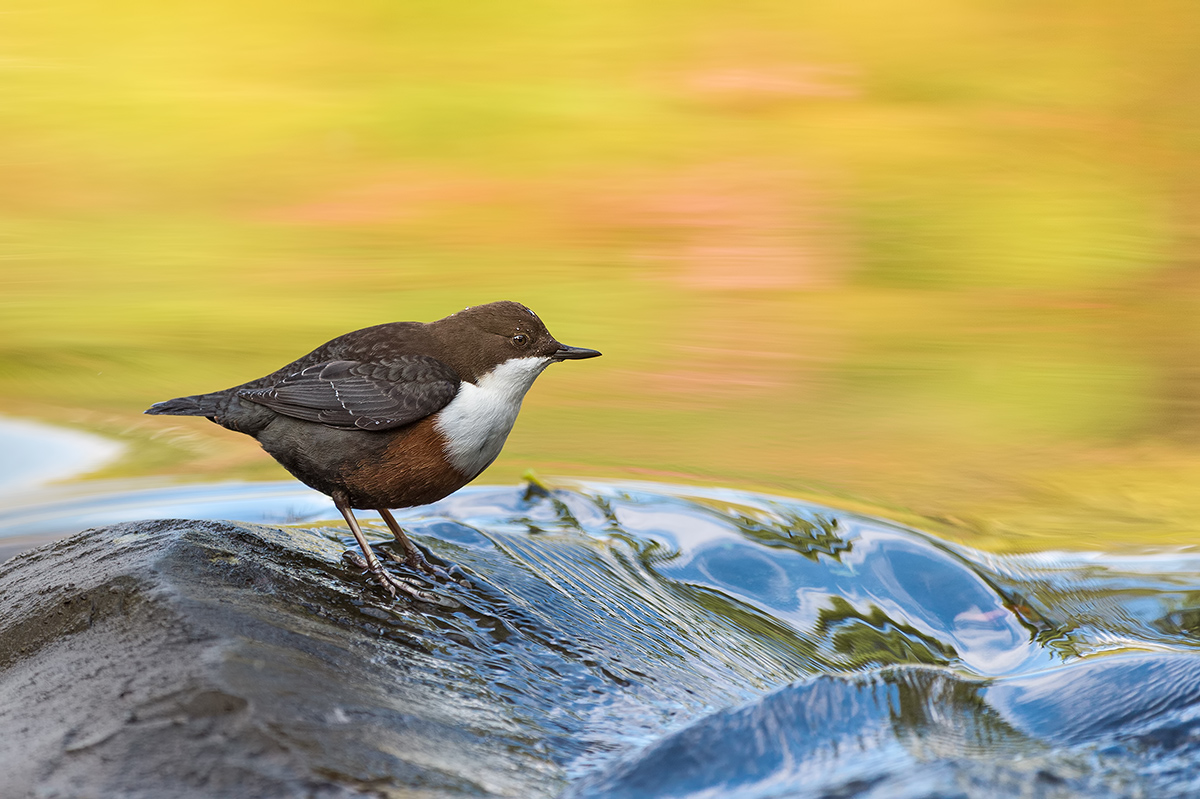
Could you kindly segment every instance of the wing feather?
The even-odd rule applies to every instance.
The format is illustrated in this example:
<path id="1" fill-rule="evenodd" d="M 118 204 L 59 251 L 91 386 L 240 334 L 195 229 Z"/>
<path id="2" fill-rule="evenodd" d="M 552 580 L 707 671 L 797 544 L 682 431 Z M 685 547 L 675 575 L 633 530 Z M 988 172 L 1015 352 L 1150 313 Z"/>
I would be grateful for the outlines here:
<path id="1" fill-rule="evenodd" d="M 373 362 L 338 360 L 319 363 L 287 376 L 272 385 L 238 392 L 238 396 L 270 408 L 283 415 L 344 429 L 385 430 L 412 423 L 445 407 L 458 392 L 461 380 L 452 368 L 432 356 L 413 355 Z"/>

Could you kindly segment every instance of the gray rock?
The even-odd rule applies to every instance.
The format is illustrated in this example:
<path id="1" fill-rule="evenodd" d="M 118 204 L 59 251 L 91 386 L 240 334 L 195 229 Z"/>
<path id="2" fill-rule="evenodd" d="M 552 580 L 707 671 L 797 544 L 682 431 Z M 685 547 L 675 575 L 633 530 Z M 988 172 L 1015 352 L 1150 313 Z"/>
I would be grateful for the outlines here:
<path id="1" fill-rule="evenodd" d="M 237 523 L 176 520 L 132 523 L 92 530 L 25 553 L 0 566 L 0 797 L 22 797 L 321 797 L 546 796 L 561 788 L 561 773 L 552 762 L 534 762 L 528 746 L 514 746 L 512 724 L 503 714 L 444 685 L 428 661 L 430 620 L 372 597 L 340 563 L 342 547 L 331 535 Z"/>

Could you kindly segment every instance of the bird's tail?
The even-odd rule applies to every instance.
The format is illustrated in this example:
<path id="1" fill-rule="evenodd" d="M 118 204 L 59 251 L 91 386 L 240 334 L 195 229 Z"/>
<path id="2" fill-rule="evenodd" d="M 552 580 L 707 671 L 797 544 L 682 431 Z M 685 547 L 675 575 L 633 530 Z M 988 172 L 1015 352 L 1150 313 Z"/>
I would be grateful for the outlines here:
<path id="1" fill-rule="evenodd" d="M 221 397 L 220 393 L 187 396 L 176 398 L 156 403 L 143 412 L 147 414 L 160 415 L 206 416 L 211 417 L 217 415 L 222 408 Z"/>

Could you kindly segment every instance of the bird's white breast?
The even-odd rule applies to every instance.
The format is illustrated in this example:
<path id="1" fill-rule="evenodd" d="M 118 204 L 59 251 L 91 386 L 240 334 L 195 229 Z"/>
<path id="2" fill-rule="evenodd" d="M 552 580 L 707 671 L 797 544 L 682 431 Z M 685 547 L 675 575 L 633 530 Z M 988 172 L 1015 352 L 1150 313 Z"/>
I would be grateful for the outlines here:
<path id="1" fill-rule="evenodd" d="M 436 427 L 446 440 L 446 454 L 451 464 L 462 473 L 475 477 L 497 458 L 517 417 L 523 397 L 538 376 L 552 361 L 546 357 L 514 358 L 500 365 L 474 383 L 463 382 L 456 396 L 438 415 Z"/>

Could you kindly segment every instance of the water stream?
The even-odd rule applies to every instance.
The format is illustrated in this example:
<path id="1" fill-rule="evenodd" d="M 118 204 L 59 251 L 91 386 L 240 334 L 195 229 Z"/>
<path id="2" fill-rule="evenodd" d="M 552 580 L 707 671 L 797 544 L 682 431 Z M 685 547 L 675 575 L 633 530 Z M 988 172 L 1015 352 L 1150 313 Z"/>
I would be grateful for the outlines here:
<path id="1" fill-rule="evenodd" d="M 1200 554 L 1173 550 L 1129 556 L 1073 551 L 1002 557 L 951 544 L 911 528 L 791 499 L 737 491 L 652 484 L 587 482 L 553 487 L 469 487 L 434 505 L 397 514 L 418 542 L 477 576 L 473 589 L 450 586 L 458 609 L 418 615 L 406 606 L 364 603 L 359 611 L 378 634 L 421 644 L 409 674 L 506 710 L 516 745 L 547 769 L 545 791 L 575 797 L 1088 797 L 1200 795 L 1200 778 L 1193 766 L 1200 742 Z M 327 499 L 294 483 L 84 483 L 25 492 L 0 514 L 0 536 L 53 536 L 120 520 L 160 517 L 219 518 L 301 525 L 346 547 L 351 543 Z M 387 531 L 373 524 L 369 534 L 384 541 Z"/>

